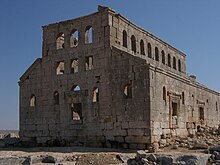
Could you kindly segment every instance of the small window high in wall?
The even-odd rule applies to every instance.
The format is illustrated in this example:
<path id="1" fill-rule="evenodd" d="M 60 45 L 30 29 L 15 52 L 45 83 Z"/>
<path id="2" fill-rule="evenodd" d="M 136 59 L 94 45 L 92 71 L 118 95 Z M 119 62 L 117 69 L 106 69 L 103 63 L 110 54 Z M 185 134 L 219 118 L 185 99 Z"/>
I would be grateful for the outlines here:
<path id="1" fill-rule="evenodd" d="M 73 85 L 71 89 L 71 91 L 72 91 L 76 92 L 81 90 L 80 86 L 78 85 Z"/>
<path id="2" fill-rule="evenodd" d="M 123 46 L 127 48 L 127 33 L 124 29 L 123 34 Z"/>
<path id="3" fill-rule="evenodd" d="M 36 105 L 36 96 L 32 94 L 30 100 L 30 107 L 35 107 Z"/>
<path id="4" fill-rule="evenodd" d="M 159 61 L 159 51 L 157 47 L 155 47 L 155 60 L 158 61 Z"/>
<path id="5" fill-rule="evenodd" d="M 182 94 L 182 104 L 185 104 L 185 95 L 183 91 Z"/>
<path id="6" fill-rule="evenodd" d="M 87 56 L 89 57 L 85 57 L 85 63 L 86 71 L 94 69 L 93 68 L 93 56 Z"/>
<path id="7" fill-rule="evenodd" d="M 182 69 L 181 68 L 181 62 L 179 58 L 178 63 L 178 71 L 182 72 L 181 71 Z"/>
<path id="8" fill-rule="evenodd" d="M 85 30 L 85 43 L 87 44 L 92 43 L 92 41 L 93 35 L 92 37 L 93 33 L 93 29 L 92 26 L 87 26 Z"/>
<path id="9" fill-rule="evenodd" d="M 99 102 L 99 88 L 95 87 L 93 90 L 93 97 L 92 101 L 95 102 Z"/>
<path id="10" fill-rule="evenodd" d="M 152 54 L 151 45 L 152 44 L 148 43 L 148 57 L 151 58 L 152 58 Z"/>
<path id="11" fill-rule="evenodd" d="M 162 49 L 161 55 L 162 53 L 162 62 L 165 66 L 165 54 L 163 50 Z"/>
<path id="12" fill-rule="evenodd" d="M 166 101 L 166 87 L 163 87 L 163 100 Z"/>
<path id="13" fill-rule="evenodd" d="M 132 35 L 131 38 L 131 46 L 132 52 L 133 50 L 135 54 L 136 52 L 136 40 L 134 35 Z"/>
<path id="14" fill-rule="evenodd" d="M 79 60 L 78 59 L 75 59 L 71 60 L 71 73 L 78 73 L 78 69 L 79 65 L 78 67 L 79 63 Z"/>
<path id="15" fill-rule="evenodd" d="M 173 57 L 173 69 L 176 69 L 176 59 L 177 58 Z"/>
<path id="16" fill-rule="evenodd" d="M 131 84 L 127 84 L 126 86 L 125 84 L 124 91 L 124 95 L 126 99 L 131 98 L 132 98 L 132 85 Z"/>
<path id="17" fill-rule="evenodd" d="M 64 61 L 61 61 L 57 63 L 56 72 L 57 75 L 63 75 L 64 73 Z"/>
<path id="18" fill-rule="evenodd" d="M 58 37 L 57 35 L 56 44 L 56 48 L 59 49 L 63 49 L 64 47 L 64 33 L 59 33 Z"/>
<path id="19" fill-rule="evenodd" d="M 54 104 L 58 105 L 59 103 L 59 95 L 58 91 L 55 91 L 54 94 Z"/>
<path id="20" fill-rule="evenodd" d="M 144 42 L 142 39 L 140 42 L 140 53 L 143 55 L 145 55 Z"/>
<path id="21" fill-rule="evenodd" d="M 171 67 L 171 58 L 169 53 L 168 56 L 168 66 Z"/>
<path id="22" fill-rule="evenodd" d="M 70 47 L 77 47 L 78 45 L 78 30 L 73 30 L 70 35 Z"/>

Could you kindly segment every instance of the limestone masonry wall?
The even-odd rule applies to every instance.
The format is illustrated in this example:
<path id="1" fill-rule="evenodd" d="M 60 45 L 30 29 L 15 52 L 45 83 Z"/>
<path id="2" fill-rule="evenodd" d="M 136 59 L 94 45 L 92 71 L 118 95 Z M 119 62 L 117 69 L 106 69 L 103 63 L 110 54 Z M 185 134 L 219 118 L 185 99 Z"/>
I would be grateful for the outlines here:
<path id="1" fill-rule="evenodd" d="M 43 38 L 42 57 L 36 60 L 21 77 L 19 82 L 20 90 L 20 136 L 23 142 L 32 142 L 40 145 L 81 145 L 105 147 L 147 148 L 153 144 L 157 144 L 162 136 L 186 136 L 194 133 L 197 125 L 219 126 L 219 108 L 220 98 L 218 93 L 198 83 L 195 76 L 187 76 L 186 71 L 186 55 L 182 52 L 131 22 L 110 8 L 99 6 L 97 12 L 87 16 L 43 26 Z"/>

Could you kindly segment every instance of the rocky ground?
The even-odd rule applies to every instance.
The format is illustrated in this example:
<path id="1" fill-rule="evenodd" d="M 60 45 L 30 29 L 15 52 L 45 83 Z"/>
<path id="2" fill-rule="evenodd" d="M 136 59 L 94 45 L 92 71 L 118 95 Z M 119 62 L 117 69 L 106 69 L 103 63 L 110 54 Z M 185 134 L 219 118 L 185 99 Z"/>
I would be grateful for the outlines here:
<path id="1" fill-rule="evenodd" d="M 60 165 L 127 165 L 196 165 L 220 165 L 220 129 L 201 126 L 198 126 L 195 134 L 189 134 L 189 136 L 184 138 L 176 137 L 171 137 L 168 135 L 163 135 L 159 143 L 153 147 L 148 150 L 128 150 L 112 149 L 98 148 L 76 147 L 48 147 L 26 148 L 21 148 L 19 141 L 19 138 L 11 136 L 6 136 L 6 138 L 0 140 L 0 165 L 44 165 L 48 164 L 49 165 L 53 164 Z"/>

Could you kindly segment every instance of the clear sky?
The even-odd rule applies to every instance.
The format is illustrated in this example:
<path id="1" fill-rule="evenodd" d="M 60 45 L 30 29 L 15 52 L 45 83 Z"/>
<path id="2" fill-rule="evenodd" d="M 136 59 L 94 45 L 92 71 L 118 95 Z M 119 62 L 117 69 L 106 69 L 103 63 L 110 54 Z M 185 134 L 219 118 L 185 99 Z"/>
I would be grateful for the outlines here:
<path id="1" fill-rule="evenodd" d="M 1 38 L 0 43 L 0 73 L 1 77 L 0 86 L 0 129 L 18 129 L 19 91 L 18 84 L 19 78 L 29 66 L 33 63 L 36 58 L 41 57 L 42 37 L 42 31 L 41 26 L 52 23 L 79 17 L 97 11 L 97 6 L 100 5 L 108 6 L 114 9 L 119 13 L 123 15 L 136 24 L 167 42 L 173 46 L 187 54 L 187 73 L 196 75 L 199 82 L 206 85 L 212 89 L 220 91 L 220 64 L 220 51 L 218 50 L 220 47 L 220 0 L 214 0 L 210 1 L 206 0 L 1 0 L 0 7 L 0 34 Z"/>

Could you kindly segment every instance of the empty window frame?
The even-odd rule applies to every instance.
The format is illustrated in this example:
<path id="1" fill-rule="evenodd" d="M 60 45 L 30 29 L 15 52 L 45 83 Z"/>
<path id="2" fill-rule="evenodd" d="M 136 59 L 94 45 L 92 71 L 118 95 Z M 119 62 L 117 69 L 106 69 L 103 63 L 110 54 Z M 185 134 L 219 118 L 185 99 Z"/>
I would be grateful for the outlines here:
<path id="1" fill-rule="evenodd" d="M 152 58 L 152 52 L 151 45 L 152 44 L 148 43 L 148 57 L 151 58 Z"/>
<path id="2" fill-rule="evenodd" d="M 166 101 L 166 87 L 163 87 L 163 100 Z"/>
<path id="3" fill-rule="evenodd" d="M 159 52 L 158 47 L 155 47 L 155 60 L 158 61 L 159 61 Z"/>
<path id="4" fill-rule="evenodd" d="M 165 54 L 163 50 L 161 51 L 162 59 L 162 64 L 166 65 L 165 64 Z"/>
<path id="5" fill-rule="evenodd" d="M 78 30 L 75 29 L 74 31 L 73 29 L 70 35 L 70 47 L 77 47 L 78 45 L 78 39 L 79 37 Z"/>
<path id="6" fill-rule="evenodd" d="M 204 121 L 204 108 L 203 107 L 199 107 L 199 120 L 202 121 L 200 120 Z"/>
<path id="7" fill-rule="evenodd" d="M 124 29 L 123 34 L 123 46 L 127 48 L 127 33 Z"/>
<path id="8" fill-rule="evenodd" d="M 93 68 L 93 56 L 88 56 L 86 57 L 85 58 L 85 63 L 86 71 L 94 69 Z"/>
<path id="9" fill-rule="evenodd" d="M 56 73 L 58 75 L 63 75 L 64 73 L 64 61 L 59 61 L 61 62 L 57 62 Z"/>
<path id="10" fill-rule="evenodd" d="M 80 86 L 78 85 L 73 85 L 71 89 L 71 91 L 72 91 L 76 92 L 81 90 Z"/>
<path id="11" fill-rule="evenodd" d="M 72 120 L 73 120 L 77 121 L 82 120 L 82 104 L 80 103 L 72 103 L 71 106 Z"/>
<path id="12" fill-rule="evenodd" d="M 124 91 L 124 95 L 126 99 L 131 98 L 132 98 L 132 85 L 131 84 L 127 84 L 126 86 L 125 84 Z"/>
<path id="13" fill-rule="evenodd" d="M 131 38 L 131 48 L 134 53 L 136 53 L 136 40 L 134 35 L 132 35 Z"/>
<path id="14" fill-rule="evenodd" d="M 144 42 L 141 38 L 140 45 L 140 53 L 143 55 L 145 55 Z"/>
<path id="15" fill-rule="evenodd" d="M 216 111 L 218 111 L 218 102 L 216 102 Z"/>
<path id="16" fill-rule="evenodd" d="M 178 63 L 178 71 L 182 72 L 181 71 L 182 69 L 181 66 L 181 62 L 179 58 Z"/>
<path id="17" fill-rule="evenodd" d="M 176 59 L 177 58 L 173 57 L 173 69 L 176 69 Z"/>
<path id="18" fill-rule="evenodd" d="M 92 26 L 87 26 L 85 30 L 85 43 L 88 44 L 94 42 L 92 41 L 93 35 L 93 30 Z"/>
<path id="19" fill-rule="evenodd" d="M 95 102 L 99 102 L 99 88 L 95 87 L 93 90 L 93 96 L 92 101 Z"/>
<path id="20" fill-rule="evenodd" d="M 59 95 L 58 91 L 55 91 L 54 94 L 53 98 L 54 96 L 54 104 L 57 105 L 59 104 Z"/>
<path id="21" fill-rule="evenodd" d="M 56 44 L 56 48 L 59 49 L 63 49 L 64 47 L 64 33 L 59 33 L 58 37 L 57 35 Z"/>
<path id="22" fill-rule="evenodd" d="M 168 66 L 171 67 L 171 58 L 169 53 L 168 56 Z"/>
<path id="23" fill-rule="evenodd" d="M 74 59 L 72 60 L 71 61 L 71 73 L 78 73 L 79 65 L 79 60 L 78 59 Z"/>
<path id="24" fill-rule="evenodd" d="M 176 105 L 179 105 L 175 102 L 172 102 L 172 116 L 177 116 L 178 115 L 177 110 L 178 110 L 178 106 Z"/>
<path id="25" fill-rule="evenodd" d="M 36 105 L 36 96 L 33 94 L 32 93 L 30 100 L 30 107 L 35 107 Z"/>

